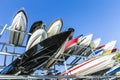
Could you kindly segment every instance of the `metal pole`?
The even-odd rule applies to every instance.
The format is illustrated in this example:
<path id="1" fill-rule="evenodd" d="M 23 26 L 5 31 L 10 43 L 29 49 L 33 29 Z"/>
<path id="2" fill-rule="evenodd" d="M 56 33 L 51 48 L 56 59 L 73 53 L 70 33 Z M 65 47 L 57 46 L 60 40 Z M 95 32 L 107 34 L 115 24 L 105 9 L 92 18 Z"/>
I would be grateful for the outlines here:
<path id="1" fill-rule="evenodd" d="M 0 34 L 0 37 L 2 35 L 5 30 L 7 26 L 7 23 L 3 28 Z"/>

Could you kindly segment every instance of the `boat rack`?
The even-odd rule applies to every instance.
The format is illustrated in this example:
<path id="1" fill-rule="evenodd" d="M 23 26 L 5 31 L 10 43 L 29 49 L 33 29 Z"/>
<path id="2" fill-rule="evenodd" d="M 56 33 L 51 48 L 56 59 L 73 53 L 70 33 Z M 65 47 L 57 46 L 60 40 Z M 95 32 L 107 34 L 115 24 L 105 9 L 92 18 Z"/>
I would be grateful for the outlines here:
<path id="1" fill-rule="evenodd" d="M 3 58 L 4 60 L 0 62 L 0 63 L 4 62 L 2 63 L 4 64 L 0 64 L 0 70 L 1 70 L 5 67 L 7 66 L 7 56 L 11 56 L 12 57 L 12 61 L 11 62 L 16 58 L 22 54 L 19 52 L 20 53 L 16 52 L 16 48 L 21 48 L 25 49 L 26 46 L 16 46 L 12 44 L 9 44 L 9 40 L 8 42 L 9 36 L 9 31 L 21 32 L 19 31 L 10 29 L 10 26 L 7 26 L 7 24 L 4 26 L 0 26 L 0 58 L 2 54 L 2 57 L 5 57 Z M 25 34 L 32 35 L 26 32 L 22 32 Z M 6 36 L 5 39 L 1 39 L 5 36 Z M 9 51 L 10 46 L 11 48 Z M 6 41 L 6 39 L 7 39 L 7 40 Z"/>
<path id="2" fill-rule="evenodd" d="M 109 80 L 115 80 L 119 78 L 120 78 L 120 76 L 62 76 L 60 72 L 59 71 L 59 76 L 56 72 L 57 71 L 55 66 L 58 65 L 62 65 L 65 69 L 67 72 L 67 67 L 70 66 L 72 66 L 66 62 L 64 58 L 65 56 L 69 56 L 80 57 L 84 59 L 88 59 L 86 57 L 72 54 L 73 55 L 69 54 L 64 54 L 62 57 L 62 59 L 59 59 L 51 58 L 57 61 L 63 61 L 63 64 L 57 63 L 53 66 L 53 69 L 54 73 L 51 75 L 39 74 L 35 73 L 32 75 L 23 75 L 19 76 L 13 75 L 0 75 L 0 80 L 10 80 L 14 79 L 19 80 L 42 80 L 40 79 L 45 80 L 47 79 L 51 80 L 55 80 L 60 78 L 64 78 L 68 80 L 74 79 L 74 80 L 79 78 L 80 80 L 80 78 L 84 80 L 102 80 L 100 79 Z M 12 44 L 9 44 L 9 42 L 2 42 L 4 41 L 3 39 L 1 43 L 1 40 L 0 41 L 0 58 L 2 54 L 4 56 L 3 61 L 1 61 L 0 62 L 0 71 L 8 65 L 7 62 L 7 56 L 11 56 L 12 57 L 12 61 L 13 61 L 15 57 L 16 57 L 16 58 L 20 56 L 21 54 L 20 52 L 16 52 L 17 47 L 18 48 L 22 48 L 24 49 L 27 47 L 25 46 L 16 46 Z M 5 34 L 6 31 L 11 31 L 20 32 L 22 31 L 13 30 L 9 28 L 11 26 L 7 26 L 7 24 L 3 27 L 4 26 L 0 26 L 1 31 L 0 32 L 0 39 L 3 37 L 1 36 L 5 36 L 2 34 L 9 35 L 7 34 L 9 33 Z M 22 32 L 27 35 L 31 35 L 31 33 L 26 32 Z M 9 52 L 9 48 L 12 47 L 13 47 L 12 50 L 13 48 L 12 52 Z M 39 70 L 44 71 L 44 69 L 39 68 Z M 40 67 L 45 64 L 42 64 L 38 67 Z M 3 64 L 1 64 L 2 62 L 3 62 Z M 75 63 L 74 65 L 76 65 Z M 49 73 L 49 70 L 48 71 Z"/>
<path id="3" fill-rule="evenodd" d="M 119 80 L 120 78 L 120 76 L 53 76 L 39 75 L 27 75 L 29 76 L 25 75 L 20 76 L 10 75 L 0 75 L 0 80 L 4 80 L 2 79 L 7 80 L 55 80 L 63 78 L 63 79 L 68 80 L 77 80 L 75 79 L 80 80 L 78 79 L 83 80 Z"/>

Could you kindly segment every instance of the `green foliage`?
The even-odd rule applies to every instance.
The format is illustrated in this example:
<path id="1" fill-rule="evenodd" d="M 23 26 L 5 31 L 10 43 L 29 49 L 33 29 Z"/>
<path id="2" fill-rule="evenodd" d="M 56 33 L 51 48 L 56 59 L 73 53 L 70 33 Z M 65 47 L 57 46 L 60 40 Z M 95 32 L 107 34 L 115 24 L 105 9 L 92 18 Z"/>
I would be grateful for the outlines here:
<path id="1" fill-rule="evenodd" d="M 116 57 L 115 55 L 115 60 L 120 60 L 120 51 L 119 53 L 117 53 Z"/>

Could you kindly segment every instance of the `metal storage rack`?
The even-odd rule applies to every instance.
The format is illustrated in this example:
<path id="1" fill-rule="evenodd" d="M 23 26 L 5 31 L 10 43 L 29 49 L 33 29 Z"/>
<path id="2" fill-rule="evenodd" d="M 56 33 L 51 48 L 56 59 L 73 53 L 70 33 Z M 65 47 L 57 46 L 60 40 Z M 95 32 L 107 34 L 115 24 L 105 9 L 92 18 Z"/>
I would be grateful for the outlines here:
<path id="1" fill-rule="evenodd" d="M 53 75 L 41 75 L 37 74 L 29 75 L 18 76 L 12 75 L 0 75 L 0 80 L 10 80 L 14 79 L 19 80 L 42 80 L 40 79 L 44 80 L 48 79 L 51 80 L 55 80 L 60 78 L 64 78 L 68 80 L 74 79 L 74 80 L 78 78 L 82 78 L 84 80 L 104 80 L 102 79 L 107 80 L 115 80 L 120 79 L 120 77 L 118 76 L 68 76 L 56 75 L 56 69 L 55 65 L 63 65 L 66 71 L 67 69 L 67 67 L 69 64 L 68 65 L 64 59 L 64 56 L 72 56 L 74 55 L 67 55 L 63 55 L 63 58 L 61 59 L 56 59 L 54 60 L 61 61 L 65 61 L 63 62 L 65 63 L 61 64 L 56 63 L 53 68 L 53 73 L 54 71 Z M 12 57 L 12 61 L 11 62 L 13 61 L 15 56 L 17 57 L 21 55 L 22 54 L 18 52 L 14 52 L 16 51 L 16 47 L 20 48 L 24 48 L 24 50 L 26 46 L 14 46 L 13 44 L 9 44 L 9 42 L 0 42 L 0 47 L 1 45 L 0 50 L 0 55 L 3 55 L 4 57 L 3 61 L 3 65 L 0 64 L 0 69 L 2 70 L 3 68 L 7 66 L 6 60 L 7 56 L 11 56 Z M 6 24 L 3 28 L 3 26 L 0 26 L 1 30 L 0 34 L 0 38 L 2 37 L 5 32 L 6 31 L 10 31 L 21 32 L 19 31 L 10 29 Z M 13 48 L 13 52 L 9 52 L 8 49 L 9 47 L 7 46 L 12 46 Z M 82 57 L 80 58 L 86 59 L 86 57 L 82 56 L 75 55 L 74 56 L 78 57 Z M 30 33 L 24 32 L 23 33 L 27 35 L 31 35 Z M 41 71 L 44 69 L 40 69 Z"/>

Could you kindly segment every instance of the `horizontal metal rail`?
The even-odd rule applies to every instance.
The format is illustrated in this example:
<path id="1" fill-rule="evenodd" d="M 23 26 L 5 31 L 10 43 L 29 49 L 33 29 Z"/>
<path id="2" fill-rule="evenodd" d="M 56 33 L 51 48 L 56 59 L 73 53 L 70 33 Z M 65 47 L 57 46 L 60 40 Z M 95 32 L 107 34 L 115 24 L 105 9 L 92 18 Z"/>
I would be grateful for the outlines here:
<path id="1" fill-rule="evenodd" d="M 30 33 L 26 32 L 17 30 L 11 29 L 9 28 L 12 26 L 7 26 L 7 24 L 4 26 L 0 26 L 0 30 L 1 28 L 2 30 L 0 34 L 1 36 L 5 30 L 13 31 L 15 32 L 19 32 L 29 35 L 33 35 Z"/>
<path id="2" fill-rule="evenodd" d="M 32 35 L 32 33 L 24 32 L 25 31 L 20 31 L 8 28 L 6 28 L 6 30 L 10 30 L 11 31 L 23 33 L 28 35 Z"/>
<path id="3" fill-rule="evenodd" d="M 93 80 L 93 79 L 97 80 L 104 79 L 111 80 L 112 78 L 116 79 L 114 78 L 119 79 L 120 79 L 120 76 L 68 76 L 70 75 L 66 76 L 60 76 L 62 75 L 58 76 L 56 76 L 52 75 L 54 76 L 42 75 L 34 75 L 28 76 L 24 75 L 22 76 L 8 75 L 0 75 L 0 80 L 5 79 L 29 79 L 27 80 L 32 79 L 57 79 L 61 78 L 68 79 L 92 79 Z"/>
<path id="4" fill-rule="evenodd" d="M 20 56 L 22 54 L 17 53 L 5 52 L 0 52 L 0 55 L 4 55 L 11 56 Z"/>
<path id="5" fill-rule="evenodd" d="M 11 46 L 19 47 L 26 48 L 26 46 L 15 46 L 15 45 L 4 42 L 0 42 L 0 45 L 4 45 Z"/>

